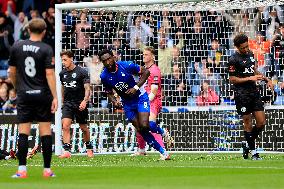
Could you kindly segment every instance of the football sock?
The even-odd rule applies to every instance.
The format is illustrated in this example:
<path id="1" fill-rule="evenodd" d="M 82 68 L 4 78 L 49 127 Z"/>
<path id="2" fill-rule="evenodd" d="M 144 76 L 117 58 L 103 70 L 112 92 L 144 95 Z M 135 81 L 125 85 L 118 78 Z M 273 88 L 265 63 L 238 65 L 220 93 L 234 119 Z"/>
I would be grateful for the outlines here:
<path id="1" fill-rule="evenodd" d="M 27 171 L 27 169 L 25 165 L 22 165 L 18 167 L 18 171 Z"/>
<path id="2" fill-rule="evenodd" d="M 148 129 L 141 129 L 140 133 L 146 142 L 152 147 L 158 151 L 162 154 L 166 153 L 165 152 L 165 149 L 162 147 L 161 146 L 155 139 L 153 135 L 150 133 Z"/>
<path id="3" fill-rule="evenodd" d="M 65 151 L 69 151 L 70 153 L 71 149 L 71 144 L 69 143 L 65 143 L 63 144 L 63 148 Z"/>
<path id="4" fill-rule="evenodd" d="M 151 132 L 161 134 L 163 137 L 164 131 L 161 127 L 158 126 L 156 122 L 152 121 L 149 122 L 150 130 Z"/>
<path id="5" fill-rule="evenodd" d="M 24 134 L 19 134 L 18 141 L 18 152 L 17 156 L 19 160 L 19 166 L 25 165 L 23 166 L 25 166 L 27 161 L 26 159 L 28 151 L 28 135 Z"/>
<path id="6" fill-rule="evenodd" d="M 43 156 L 44 162 L 44 168 L 50 168 L 51 161 L 52 155 L 52 136 L 50 135 L 46 135 L 41 137 L 42 149 Z"/>
<path id="7" fill-rule="evenodd" d="M 91 142 L 89 141 L 87 142 L 86 143 L 85 141 L 86 149 L 93 149 L 93 146 Z"/>
<path id="8" fill-rule="evenodd" d="M 255 140 L 254 140 L 252 132 L 248 132 L 244 131 L 245 138 L 248 144 L 250 150 L 255 150 Z"/>
<path id="9" fill-rule="evenodd" d="M 258 137 L 258 136 L 262 130 L 262 128 L 257 128 L 259 127 L 254 126 L 252 130 L 252 134 L 254 139 L 257 139 Z"/>

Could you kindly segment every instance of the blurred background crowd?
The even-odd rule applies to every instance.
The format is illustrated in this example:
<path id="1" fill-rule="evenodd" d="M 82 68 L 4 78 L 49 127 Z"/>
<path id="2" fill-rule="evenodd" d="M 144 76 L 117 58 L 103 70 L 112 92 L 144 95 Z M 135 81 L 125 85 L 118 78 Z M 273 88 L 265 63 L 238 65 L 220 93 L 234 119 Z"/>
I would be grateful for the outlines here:
<path id="1" fill-rule="evenodd" d="M 282 93 L 284 86 L 283 80 L 284 60 L 284 5 L 276 5 L 256 8 L 220 11 L 174 11 L 165 9 L 158 11 L 135 11 L 131 12 L 124 10 L 96 10 L 88 9 L 63 11 L 62 19 L 62 49 L 70 49 L 74 51 L 76 64 L 86 67 L 89 71 L 93 91 L 91 107 L 108 107 L 106 96 L 103 91 L 99 76 L 103 66 L 97 57 L 98 52 L 104 48 L 112 49 L 118 60 L 131 60 L 143 66 L 143 49 L 148 46 L 156 48 L 156 55 L 155 59 L 162 72 L 163 102 L 163 106 L 194 106 L 234 104 L 233 88 L 228 81 L 227 68 L 228 59 L 235 50 L 232 40 L 235 35 L 241 32 L 246 34 L 249 38 L 249 46 L 257 61 L 259 71 L 273 80 L 275 87 L 274 91 L 268 91 L 264 83 L 258 83 L 264 100 L 267 104 L 284 104 L 284 99 Z M 15 41 L 28 38 L 27 24 L 29 20 L 38 17 L 44 18 L 47 24 L 47 33 L 43 41 L 55 48 L 54 6 L 56 3 L 75 2 L 80 1 L 62 0 L 43 0 L 39 1 L 33 0 L 0 0 L 0 83 L 0 108 L 5 109 L 15 106 L 16 94 L 7 77 L 8 60 L 10 47 Z"/>

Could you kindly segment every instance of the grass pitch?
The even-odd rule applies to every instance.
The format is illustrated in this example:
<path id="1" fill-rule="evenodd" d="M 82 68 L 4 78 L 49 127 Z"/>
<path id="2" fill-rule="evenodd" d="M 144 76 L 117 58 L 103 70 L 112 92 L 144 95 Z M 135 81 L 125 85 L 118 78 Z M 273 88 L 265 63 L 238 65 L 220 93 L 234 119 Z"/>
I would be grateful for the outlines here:
<path id="1" fill-rule="evenodd" d="M 284 154 L 271 155 L 267 154 L 262 155 L 263 159 L 262 161 L 243 160 L 240 154 L 173 154 L 171 161 L 158 161 L 160 155 L 156 154 L 151 154 L 144 157 L 131 157 L 127 155 L 97 155 L 93 158 L 89 159 L 85 156 L 72 156 L 71 159 L 60 159 L 54 156 L 53 159 L 53 169 L 57 177 L 48 179 L 42 178 L 42 157 L 38 153 L 34 158 L 28 161 L 28 173 L 29 177 L 26 179 L 13 179 L 9 177 L 17 171 L 17 161 L 13 160 L 5 161 L 0 161 L 0 189 L 92 189 L 178 189 L 210 189 L 214 188 L 221 189 L 250 189 L 254 188 L 261 189 L 274 189 L 284 188 Z"/>

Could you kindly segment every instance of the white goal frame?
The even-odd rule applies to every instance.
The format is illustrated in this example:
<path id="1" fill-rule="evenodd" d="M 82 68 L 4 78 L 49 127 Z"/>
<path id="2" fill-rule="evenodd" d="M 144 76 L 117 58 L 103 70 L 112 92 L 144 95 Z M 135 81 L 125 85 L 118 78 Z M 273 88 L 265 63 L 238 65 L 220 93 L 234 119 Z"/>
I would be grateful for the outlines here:
<path id="1" fill-rule="evenodd" d="M 178 6 L 178 3 L 196 3 L 198 4 L 197 8 L 201 10 L 206 10 L 213 6 L 215 10 L 220 9 L 231 9 L 243 7 L 247 8 L 252 7 L 270 5 L 283 4 L 284 0 L 265 0 L 261 2 L 257 0 L 235 1 L 237 0 L 231 2 L 226 0 L 219 2 L 208 0 L 200 1 L 202 0 L 117 0 L 113 1 L 86 2 L 77 3 L 73 3 L 57 4 L 55 6 L 55 67 L 56 81 L 56 85 L 58 100 L 58 109 L 55 115 L 55 155 L 61 155 L 61 128 L 62 130 L 61 121 L 61 106 L 62 102 L 61 91 L 61 85 L 60 81 L 59 74 L 62 69 L 60 54 L 62 47 L 62 30 L 61 32 L 62 24 L 62 11 L 65 10 L 77 9 L 94 8 L 110 8 L 116 7 L 119 9 L 120 7 L 135 6 L 151 5 L 159 7 L 159 5 L 168 4 L 167 9 L 177 11 L 184 10 L 182 6 Z M 207 6 L 207 3 L 211 5 Z"/>
<path id="2" fill-rule="evenodd" d="M 195 2 L 200 2 L 200 0 L 145 0 L 141 1 L 137 0 L 118 0 L 114 1 L 110 1 L 88 2 L 74 3 L 56 4 L 55 7 L 55 67 L 56 81 L 56 85 L 58 100 L 58 109 L 55 115 L 55 155 L 61 155 L 61 137 L 62 133 L 61 116 L 61 106 L 62 102 L 61 91 L 61 85 L 60 81 L 59 74 L 62 69 L 61 59 L 60 57 L 60 53 L 62 49 L 62 30 L 61 32 L 62 24 L 62 10 L 78 9 L 91 8 L 115 7 L 124 6 L 133 6 L 155 4 L 167 4 L 172 3 Z"/>

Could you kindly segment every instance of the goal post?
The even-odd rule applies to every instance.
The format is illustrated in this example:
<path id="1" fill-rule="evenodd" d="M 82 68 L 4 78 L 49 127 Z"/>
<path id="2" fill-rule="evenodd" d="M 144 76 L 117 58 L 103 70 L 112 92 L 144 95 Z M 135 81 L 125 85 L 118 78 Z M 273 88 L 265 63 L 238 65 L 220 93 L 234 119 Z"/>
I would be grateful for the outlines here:
<path id="1" fill-rule="evenodd" d="M 143 4 L 143 5 L 154 4 L 180 3 L 185 2 L 199 2 L 199 0 L 145 0 L 141 1 L 137 0 L 117 0 L 115 1 L 110 1 L 88 2 L 74 3 L 56 4 L 55 7 L 55 69 L 57 89 L 58 103 L 58 109 L 55 115 L 55 155 L 60 155 L 61 153 L 62 138 L 61 133 L 62 133 L 61 118 L 61 113 L 62 115 L 61 108 L 62 103 L 61 90 L 61 85 L 59 77 L 59 74 L 62 69 L 61 59 L 60 57 L 60 53 L 62 49 L 62 42 L 61 44 L 62 36 L 62 10 L 82 9 L 89 8 L 99 8 L 110 7 L 133 6 L 137 6 Z"/>
<path id="2" fill-rule="evenodd" d="M 258 14 L 255 9 L 259 7 L 274 7 L 278 10 L 278 5 L 284 6 L 284 0 L 271 0 L 267 1 L 249 0 L 230 1 L 226 0 L 217 1 L 181 0 L 116 0 L 112 1 L 86 2 L 59 4 L 55 4 L 55 68 L 58 98 L 58 110 L 55 115 L 55 155 L 61 154 L 61 107 L 62 101 L 59 74 L 62 68 L 60 53 L 63 49 L 76 50 L 76 63 L 87 67 L 87 61 L 93 61 L 98 51 L 104 47 L 110 47 L 126 60 L 141 61 L 141 47 L 131 47 L 131 36 L 128 23 L 136 24 L 134 18 L 140 17 L 143 19 L 148 16 L 143 26 L 144 31 L 139 30 L 145 37 L 138 38 L 137 43 L 155 47 L 157 52 L 159 52 L 159 40 L 164 37 L 168 40 L 166 45 L 170 46 L 176 54 L 177 60 L 171 57 L 170 66 L 162 68 L 164 73 L 164 81 L 169 82 L 163 84 L 165 93 L 163 101 L 163 113 L 159 116 L 162 127 L 171 127 L 173 136 L 176 137 L 176 146 L 171 151 L 210 151 L 214 150 L 237 151 L 243 136 L 242 129 L 242 123 L 236 112 L 231 93 L 231 85 L 226 81 L 224 67 L 226 61 L 234 49 L 232 45 L 232 36 L 238 32 L 251 33 L 247 30 L 255 24 L 254 20 Z M 135 133 L 130 125 L 126 123 L 124 115 L 118 111 L 114 112 L 105 105 L 107 100 L 103 99 L 90 109 L 91 114 L 89 120 L 93 135 L 96 152 L 132 152 Z M 267 106 L 267 116 L 269 116 L 267 132 L 260 140 L 260 148 L 272 151 L 284 151 L 284 141 L 280 138 L 284 136 L 284 132 L 278 130 L 283 130 L 284 117 L 282 112 L 284 99 L 281 91 L 278 87 L 278 96 L 276 105 Z M 201 82 L 207 82 L 209 86 L 215 89 L 218 96 L 218 103 L 199 107 L 196 102 L 201 89 Z M 174 69 L 184 72 L 184 81 L 188 82 L 188 88 L 182 93 L 172 88 L 174 84 L 171 75 Z M 86 10 L 88 29 L 80 31 L 82 35 L 88 35 L 81 44 L 82 48 L 76 46 L 78 34 L 75 25 L 81 22 L 79 15 L 82 10 Z M 204 78 L 202 65 L 205 57 L 209 65 L 210 52 L 214 54 L 214 62 L 218 61 L 218 73 L 212 71 L 210 78 L 208 72 Z M 170 12 L 167 18 L 172 25 L 168 28 L 168 33 L 161 31 L 161 21 L 165 10 Z M 267 63 L 271 67 L 263 69 L 269 74 L 275 72 L 279 80 L 282 71 L 275 67 L 271 68 L 272 63 Z M 113 42 L 120 37 L 120 45 L 127 40 L 127 47 L 117 50 Z M 215 39 L 223 48 L 221 53 L 210 49 Z M 80 147 L 76 137 L 82 138 L 80 131 L 71 138 L 75 140 L 77 152 Z M 114 15 L 102 12 L 122 12 L 121 21 L 117 18 L 113 19 Z M 192 31 L 201 29 L 200 39 L 193 41 L 195 35 Z M 63 21 L 68 22 L 68 31 L 62 31 Z M 102 17 L 103 25 L 95 25 L 97 17 Z M 74 10 L 75 18 L 71 16 L 71 21 L 64 17 L 72 12 Z M 193 21 L 195 17 L 207 18 L 199 22 Z M 127 29 L 121 33 L 118 28 L 125 25 Z M 77 132 L 78 125 L 72 125 L 73 132 Z M 281 18 L 284 22 L 284 13 L 281 8 Z M 155 26 L 149 26 L 152 18 Z M 217 66 L 208 67 L 209 72 Z M 156 61 L 160 64 L 159 53 Z M 247 23 L 242 18 L 248 16 Z M 217 12 L 212 15 L 207 12 Z M 274 80 L 279 85 L 281 81 Z M 262 27 L 261 22 L 258 27 Z M 256 35 L 255 31 L 251 35 Z"/>

